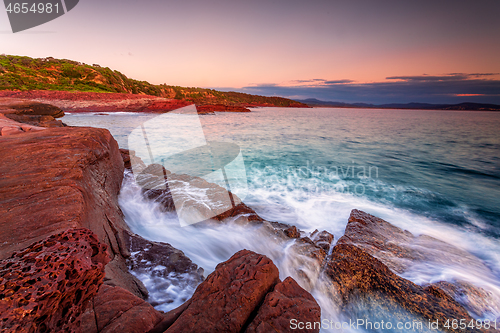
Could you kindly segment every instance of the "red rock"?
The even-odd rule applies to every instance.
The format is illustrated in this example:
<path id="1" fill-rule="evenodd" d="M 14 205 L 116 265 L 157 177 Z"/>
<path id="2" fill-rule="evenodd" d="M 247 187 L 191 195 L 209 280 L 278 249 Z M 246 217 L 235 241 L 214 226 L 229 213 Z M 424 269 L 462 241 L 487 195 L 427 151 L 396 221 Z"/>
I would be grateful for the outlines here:
<path id="1" fill-rule="evenodd" d="M 143 333 L 152 329 L 164 320 L 164 316 L 156 310 L 148 303 L 120 287 L 114 287 L 103 284 L 82 317 L 82 331 L 86 333 L 112 333 L 116 332 L 125 333 Z"/>
<path id="2" fill-rule="evenodd" d="M 20 251 L 13 254 L 10 258 L 0 261 L 0 330 L 12 332 L 80 332 L 80 317 L 89 300 L 95 295 L 104 278 L 104 267 L 109 260 L 106 251 L 106 245 L 99 243 L 96 236 L 87 229 L 71 229 L 60 234 L 53 235 Z"/>
<path id="3" fill-rule="evenodd" d="M 106 267 L 106 283 L 121 286 L 142 298 L 147 292 L 140 282 L 129 273 L 125 261 L 129 253 L 124 244 L 122 230 L 127 230 L 117 199 L 123 176 L 123 163 L 116 142 L 107 130 L 91 128 L 72 128 L 64 127 L 24 133 L 12 136 L 0 137 L 0 155 L 2 159 L 0 188 L 0 260 L 34 242 L 41 240 L 70 228 L 86 228 L 92 230 L 101 242 L 108 245 L 108 251 L 111 261 Z"/>
<path id="4" fill-rule="evenodd" d="M 308 237 L 303 237 L 295 240 L 295 242 L 290 246 L 289 250 L 292 255 L 293 252 L 293 268 L 295 271 L 295 276 L 300 282 L 304 286 L 309 289 L 312 289 L 319 277 L 320 272 L 327 254 L 322 248 L 317 245 Z"/>
<path id="5" fill-rule="evenodd" d="M 178 318 L 189 306 L 191 304 L 191 300 L 189 300 L 184 303 L 178 307 L 164 314 L 164 318 L 163 321 L 158 324 L 152 329 L 147 333 L 162 333 L 166 331 Z"/>
<path id="6" fill-rule="evenodd" d="M 19 102 L 15 102 L 10 104 L 10 108 L 14 109 L 16 115 L 25 115 L 29 116 L 31 115 L 48 116 L 54 118 L 64 117 L 64 112 L 59 108 L 55 106 L 50 104 L 42 103 L 31 101 L 21 101 Z"/>
<path id="7" fill-rule="evenodd" d="M 169 99 L 165 99 L 158 101 L 154 101 L 149 104 L 143 109 L 140 111 L 147 112 L 165 112 L 174 110 L 193 104 L 192 102 L 187 101 L 183 100 Z"/>
<path id="8" fill-rule="evenodd" d="M 16 114 L 5 114 L 8 118 L 18 122 L 28 124 L 33 126 L 48 127 L 64 127 L 65 125 L 59 120 L 55 120 L 53 116 L 47 115 L 28 115 L 20 114 L 22 115 Z"/>
<path id="9" fill-rule="evenodd" d="M 5 126 L 1 128 L 0 133 L 1 136 L 8 136 L 22 133 L 24 132 L 21 127 L 15 126 Z"/>
<path id="10" fill-rule="evenodd" d="M 213 273 L 208 276 L 206 280 L 199 285 L 194 294 L 188 307 L 166 332 L 239 332 L 243 327 L 256 307 L 263 301 L 266 295 L 278 281 L 279 271 L 271 260 L 266 257 L 247 250 L 243 250 L 238 252 L 227 261 L 218 265 Z"/>
<path id="11" fill-rule="evenodd" d="M 124 168 L 127 169 L 131 169 L 132 165 L 131 167 L 130 151 L 128 149 L 124 149 L 120 148 L 119 150 L 123 160 L 124 164 Z"/>
<path id="12" fill-rule="evenodd" d="M 257 314 L 246 330 L 245 333 L 284 332 L 291 332 L 291 320 L 295 319 L 299 322 L 320 322 L 321 318 L 321 310 L 315 299 L 306 291 L 297 284 L 291 277 L 287 277 L 283 282 L 277 284 L 272 292 L 268 293 L 263 303 L 258 310 Z M 319 324 L 316 329 L 312 329 L 292 330 L 295 332 L 319 332 Z"/>
<path id="13" fill-rule="evenodd" d="M 328 258 L 324 272 L 331 280 L 334 294 L 338 293 L 337 302 L 345 307 L 355 304 L 361 300 L 385 308 L 399 308 L 425 320 L 439 320 L 442 326 L 447 320 L 464 319 L 468 322 L 472 319 L 466 310 L 449 296 L 437 288 L 431 289 L 426 289 L 396 275 L 383 263 L 358 247 L 348 244 L 338 244 L 333 248 L 333 252 Z M 399 313 L 392 309 L 394 315 L 400 319 L 408 318 L 405 312 Z M 465 332 L 459 329 L 451 331 L 456 332 Z M 467 332 L 475 330 L 464 330 Z"/>

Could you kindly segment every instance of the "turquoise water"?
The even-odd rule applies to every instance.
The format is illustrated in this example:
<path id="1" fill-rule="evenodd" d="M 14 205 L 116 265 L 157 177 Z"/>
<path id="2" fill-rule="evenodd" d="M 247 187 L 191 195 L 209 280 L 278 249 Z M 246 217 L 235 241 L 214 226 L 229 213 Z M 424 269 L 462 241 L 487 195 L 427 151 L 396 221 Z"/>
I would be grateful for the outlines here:
<path id="1" fill-rule="evenodd" d="M 264 190 L 279 196 L 292 195 L 303 201 L 313 196 L 343 193 L 414 213 L 446 223 L 470 229 L 496 238 L 500 236 L 500 113 L 483 112 L 396 110 L 334 109 L 329 108 L 299 109 L 260 108 L 249 114 L 219 113 L 200 117 L 207 140 L 234 142 L 242 148 L 251 193 Z M 121 113 L 106 115 L 84 114 L 67 115 L 63 119 L 65 123 L 109 128 L 122 147 L 127 147 L 126 135 L 140 123 L 157 115 Z M 247 201 L 261 207 L 267 201 L 254 195 L 247 197 Z"/>
<path id="2" fill-rule="evenodd" d="M 250 113 L 221 113 L 199 116 L 207 141 L 227 141 L 239 144 L 244 158 L 249 190 L 244 201 L 266 219 L 295 225 L 304 231 L 327 230 L 335 235 L 335 241 L 342 237 L 351 209 L 360 209 L 384 219 L 417 235 L 427 234 L 472 253 L 486 270 L 477 270 L 474 265 L 460 261 L 445 263 L 417 262 L 400 275 L 418 284 L 460 280 L 482 287 L 493 295 L 487 319 L 496 319 L 500 314 L 500 135 L 500 113 L 443 111 L 340 109 L 327 108 L 299 109 L 259 108 Z M 122 189 L 120 203 L 127 222 L 133 231 L 149 239 L 167 242 L 180 249 L 208 273 L 238 250 L 246 248 L 269 256 L 277 264 L 282 279 L 289 275 L 301 283 L 293 268 L 293 258 L 285 248 L 277 247 L 251 231 L 232 226 L 215 229 L 181 227 L 175 217 L 157 214 L 155 204 L 143 200 L 139 189 L 127 178 Z M 159 115 L 154 114 L 114 113 L 109 115 L 86 114 L 70 114 L 61 119 L 69 125 L 88 126 L 108 128 L 122 147 L 127 148 L 127 135 L 140 124 Z M 156 300 L 169 298 L 172 302 L 159 305 L 158 309 L 167 311 L 181 304 L 194 290 L 180 286 L 171 291 L 158 290 L 150 278 L 140 276 Z M 312 293 L 321 306 L 323 319 L 341 318 L 335 304 L 325 297 L 320 285 L 312 287 L 300 284 Z"/>

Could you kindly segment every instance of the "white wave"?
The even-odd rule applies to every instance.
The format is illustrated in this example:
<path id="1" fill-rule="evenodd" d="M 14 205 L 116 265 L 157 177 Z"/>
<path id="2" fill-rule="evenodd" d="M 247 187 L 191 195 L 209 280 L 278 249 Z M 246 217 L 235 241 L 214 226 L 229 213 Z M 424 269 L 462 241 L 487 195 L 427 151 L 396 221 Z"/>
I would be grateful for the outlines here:
<path id="1" fill-rule="evenodd" d="M 271 189 L 259 188 L 250 189 L 251 195 L 246 202 L 263 217 L 269 220 L 287 223 L 309 232 L 317 229 L 330 231 L 337 240 L 342 236 L 352 209 L 360 209 L 383 219 L 416 235 L 425 234 L 449 243 L 473 254 L 491 269 L 491 275 L 476 274 L 470 267 L 451 264 L 445 267 L 431 263 L 416 263 L 402 276 L 420 285 L 442 281 L 463 280 L 483 288 L 492 294 L 494 298 L 500 300 L 500 245 L 496 240 L 460 227 L 452 226 L 403 210 L 371 201 L 366 198 L 351 194 L 335 192 L 305 193 L 301 190 L 291 190 L 285 186 L 275 186 Z M 120 197 L 120 205 L 125 214 L 126 222 L 134 232 L 150 240 L 166 242 L 181 250 L 195 263 L 204 268 L 206 274 L 212 272 L 217 264 L 228 259 L 236 252 L 242 249 L 248 249 L 265 255 L 272 259 L 279 269 L 281 279 L 291 276 L 313 295 L 321 306 L 323 319 L 342 321 L 343 317 L 324 289 L 328 288 L 320 282 L 309 286 L 297 272 L 294 255 L 287 250 L 288 244 L 279 244 L 272 242 L 255 228 L 228 224 L 210 228 L 193 225 L 182 227 L 174 214 L 166 214 L 161 212 L 157 203 L 144 200 L 138 187 L 129 180 L 125 181 Z M 173 309 L 179 302 L 192 294 L 194 290 L 177 290 L 171 288 L 162 296 L 161 291 L 154 287 L 148 277 L 139 277 L 151 288 L 155 288 L 153 295 L 160 303 L 162 298 L 169 297 L 176 300 L 168 305 L 164 303 L 156 308 L 166 311 Z M 500 313 L 500 306 L 493 306 L 488 319 L 495 319 Z M 313 269 L 306 274 L 314 275 Z"/>

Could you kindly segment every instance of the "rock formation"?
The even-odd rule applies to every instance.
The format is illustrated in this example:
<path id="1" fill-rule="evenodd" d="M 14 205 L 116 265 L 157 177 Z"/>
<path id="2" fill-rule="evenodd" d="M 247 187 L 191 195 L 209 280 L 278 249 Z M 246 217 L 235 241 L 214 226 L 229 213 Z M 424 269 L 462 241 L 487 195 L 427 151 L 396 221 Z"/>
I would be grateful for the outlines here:
<path id="1" fill-rule="evenodd" d="M 320 308 L 314 298 L 297 284 L 291 277 L 287 277 L 284 281 L 277 284 L 272 292 L 268 293 L 263 303 L 258 310 L 256 316 L 249 325 L 245 332 L 249 333 L 258 332 L 289 332 L 291 327 L 292 320 L 305 323 L 308 322 L 316 323 L 320 322 L 321 318 Z M 311 329 L 297 330 L 303 332 L 317 332 L 317 330 Z"/>
<path id="2" fill-rule="evenodd" d="M 469 268 L 471 272 L 494 279 L 494 275 L 488 267 L 480 259 L 468 252 L 453 245 L 426 235 L 415 236 L 408 231 L 397 227 L 377 217 L 358 210 L 353 210 L 350 215 L 344 236 L 340 238 L 337 244 L 351 244 L 365 251 L 379 260 L 395 273 L 402 273 L 412 266 L 427 263 L 442 267 L 457 265 Z M 483 289 L 465 281 L 455 281 L 449 282 L 441 281 L 432 286 L 439 288 L 473 314 L 480 318 L 489 313 L 495 313 L 500 311 L 500 301 L 491 294 Z"/>
<path id="3" fill-rule="evenodd" d="M 295 318 L 310 321 L 320 321 L 320 308 L 312 296 L 298 285 L 293 279 L 287 278 L 284 282 L 280 282 L 278 269 L 271 260 L 266 257 L 247 250 L 241 250 L 225 262 L 218 265 L 213 273 L 208 276 L 206 280 L 199 285 L 186 308 L 165 332 L 239 332 L 243 331 L 254 332 L 265 332 L 270 326 L 274 327 L 275 332 L 289 332 L 290 319 Z M 319 332 L 314 330 L 310 332 Z"/>
<path id="4" fill-rule="evenodd" d="M 22 250 L 14 253 L 10 258 L 0 261 L 0 330 L 7 332 L 81 332 L 80 323 L 81 316 L 88 302 L 96 293 L 104 278 L 104 268 L 109 260 L 106 251 L 106 245 L 99 243 L 96 236 L 87 229 L 70 229 L 57 235 L 53 235 Z"/>
<path id="5" fill-rule="evenodd" d="M 102 285 L 98 294 L 93 298 L 82 317 L 82 332 L 87 333 L 112 333 L 116 332 L 125 333 L 141 333 L 149 331 L 159 324 L 164 318 L 163 314 L 157 311 L 148 303 L 120 287 L 116 286 Z"/>

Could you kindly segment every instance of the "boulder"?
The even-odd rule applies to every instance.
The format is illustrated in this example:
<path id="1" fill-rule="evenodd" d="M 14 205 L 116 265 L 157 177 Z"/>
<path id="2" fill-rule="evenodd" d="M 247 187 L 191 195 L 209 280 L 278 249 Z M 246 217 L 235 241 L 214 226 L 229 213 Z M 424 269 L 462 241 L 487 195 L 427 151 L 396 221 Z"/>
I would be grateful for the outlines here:
<path id="1" fill-rule="evenodd" d="M 324 274 L 330 279 L 332 286 L 332 297 L 346 309 L 360 301 L 369 304 L 376 304 L 377 308 L 391 309 L 393 315 L 402 318 L 412 319 L 407 315 L 419 317 L 425 322 L 439 320 L 440 328 L 447 320 L 464 319 L 468 322 L 473 319 L 463 307 L 437 287 L 426 289 L 396 275 L 382 262 L 360 248 L 350 244 L 337 244 L 333 249 L 332 254 L 328 256 Z M 449 329 L 455 332 L 464 332 L 464 330 L 458 330 Z"/>
<path id="2" fill-rule="evenodd" d="M 160 305 L 165 303 L 170 304 L 176 302 L 180 304 L 185 302 L 191 295 L 181 296 L 175 291 L 182 290 L 190 290 L 194 291 L 199 284 L 204 280 L 203 269 L 195 264 L 181 251 L 166 243 L 150 241 L 143 238 L 130 232 L 125 232 L 125 241 L 131 255 L 127 260 L 127 264 L 130 271 L 139 278 L 148 280 L 150 288 L 148 301 L 155 306 Z"/>
<path id="3" fill-rule="evenodd" d="M 266 295 L 279 281 L 279 273 L 277 268 L 270 259 L 262 255 L 246 250 L 241 250 L 225 262 L 218 265 L 213 273 L 208 276 L 206 280 L 199 285 L 191 300 L 190 304 L 166 332 L 240 332 L 258 306 L 262 303 Z"/>
<path id="4" fill-rule="evenodd" d="M 18 122 L 23 123 L 34 126 L 47 127 L 62 127 L 67 126 L 63 122 L 59 120 L 55 120 L 54 116 L 46 115 L 37 115 L 15 114 L 6 114 L 5 116 L 8 118 Z"/>
<path id="5" fill-rule="evenodd" d="M 277 284 L 272 292 L 268 293 L 263 303 L 258 310 L 255 317 L 248 326 L 245 333 L 273 332 L 290 332 L 291 326 L 291 321 L 317 323 L 321 321 L 321 309 L 313 297 L 305 290 L 298 285 L 291 277 L 287 277 L 284 281 Z M 319 327 L 309 329 L 293 330 L 299 332 L 319 332 Z"/>
<path id="6" fill-rule="evenodd" d="M 106 245 L 100 243 L 95 235 L 89 229 L 71 229 L 62 233 L 50 236 L 20 251 L 13 253 L 11 257 L 0 261 L 0 327 L 1 331 L 18 332 L 81 332 L 80 321 L 84 309 L 90 299 L 96 294 L 99 287 L 103 282 L 105 266 L 109 260 L 106 251 Z"/>
<path id="7" fill-rule="evenodd" d="M 290 238 L 299 238 L 300 236 L 300 231 L 295 227 L 297 226 L 291 226 L 291 227 L 284 230 L 285 234 Z"/>

